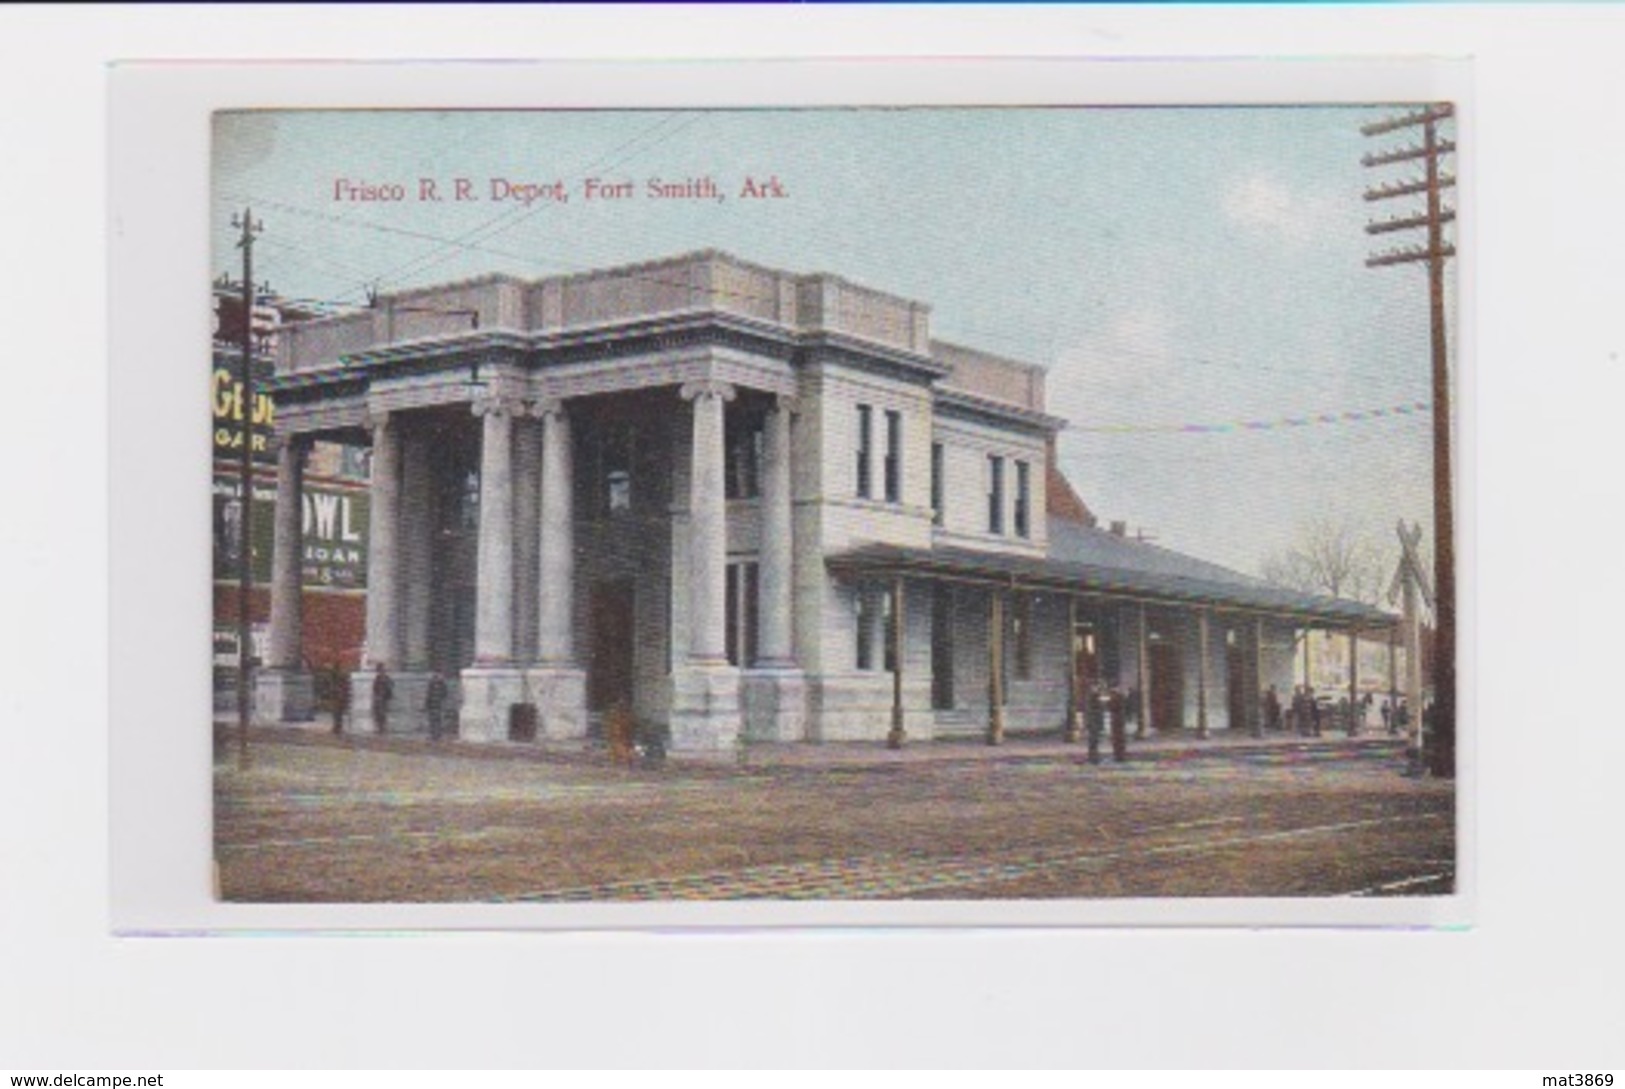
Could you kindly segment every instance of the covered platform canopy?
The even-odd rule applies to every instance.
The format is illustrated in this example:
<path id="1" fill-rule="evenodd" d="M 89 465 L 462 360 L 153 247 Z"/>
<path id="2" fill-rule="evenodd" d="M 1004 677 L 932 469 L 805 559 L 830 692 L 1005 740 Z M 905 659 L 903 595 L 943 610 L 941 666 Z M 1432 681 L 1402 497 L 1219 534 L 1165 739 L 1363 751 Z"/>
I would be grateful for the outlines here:
<path id="1" fill-rule="evenodd" d="M 1333 627 L 1367 632 L 1395 627 L 1399 618 L 1362 603 L 1292 590 L 1142 541 L 1072 521 L 1051 518 L 1047 556 L 1022 556 L 954 546 L 911 548 L 868 543 L 827 558 L 830 569 L 853 576 L 935 579 L 1027 590 L 1108 597 L 1126 601 L 1179 606 L 1205 606 L 1232 612 L 1263 614 L 1313 627 Z"/>

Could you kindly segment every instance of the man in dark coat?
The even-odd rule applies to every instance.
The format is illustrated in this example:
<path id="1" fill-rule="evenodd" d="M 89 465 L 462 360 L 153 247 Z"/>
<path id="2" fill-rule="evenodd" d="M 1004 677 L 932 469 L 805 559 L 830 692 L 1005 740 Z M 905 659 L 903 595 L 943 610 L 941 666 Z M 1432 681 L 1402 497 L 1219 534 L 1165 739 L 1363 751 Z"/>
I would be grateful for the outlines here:
<path id="1" fill-rule="evenodd" d="M 1121 688 L 1113 688 L 1109 696 L 1110 730 L 1114 761 L 1121 762 L 1126 760 L 1127 740 L 1127 727 L 1126 720 L 1128 708 L 1128 699 Z"/>
<path id="2" fill-rule="evenodd" d="M 442 675 L 437 671 L 431 675 L 426 694 L 426 708 L 429 732 L 431 740 L 439 740 L 443 730 L 443 716 L 447 695 L 447 684 Z"/>
<path id="3" fill-rule="evenodd" d="M 1265 694 L 1264 701 L 1266 728 L 1271 731 L 1277 731 L 1281 729 L 1281 703 L 1275 685 L 1269 685 Z"/>
<path id="4" fill-rule="evenodd" d="M 333 715 L 333 734 L 343 733 L 343 724 L 350 704 L 350 693 L 349 678 L 340 667 L 334 666 L 329 673 L 331 689 L 330 696 Z"/>
<path id="5" fill-rule="evenodd" d="M 1101 760 L 1101 742 L 1104 731 L 1104 719 L 1107 709 L 1108 696 L 1103 682 L 1096 682 L 1089 687 L 1084 698 L 1084 712 L 1088 750 L 1088 759 L 1091 764 L 1099 764 Z"/>
<path id="6" fill-rule="evenodd" d="M 387 721 L 389 708 L 393 695 L 393 683 L 384 665 L 379 664 L 372 688 L 372 714 L 375 733 L 382 734 L 387 733 Z"/>

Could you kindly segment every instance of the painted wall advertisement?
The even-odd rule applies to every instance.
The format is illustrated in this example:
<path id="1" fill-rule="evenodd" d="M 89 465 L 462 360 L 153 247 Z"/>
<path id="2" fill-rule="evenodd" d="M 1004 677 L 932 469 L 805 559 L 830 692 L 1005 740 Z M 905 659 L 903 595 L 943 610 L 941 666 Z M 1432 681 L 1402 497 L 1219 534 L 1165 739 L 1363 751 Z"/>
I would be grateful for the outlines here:
<path id="1" fill-rule="evenodd" d="M 303 491 L 303 584 L 307 589 L 360 590 L 365 587 L 369 498 L 365 490 L 325 484 L 307 479 Z M 243 534 L 243 521 L 239 483 L 234 474 L 215 473 L 212 496 L 214 579 L 230 581 L 238 577 Z M 252 524 L 252 577 L 256 584 L 269 584 L 274 524 L 275 490 L 273 482 L 262 479 L 255 484 Z"/>

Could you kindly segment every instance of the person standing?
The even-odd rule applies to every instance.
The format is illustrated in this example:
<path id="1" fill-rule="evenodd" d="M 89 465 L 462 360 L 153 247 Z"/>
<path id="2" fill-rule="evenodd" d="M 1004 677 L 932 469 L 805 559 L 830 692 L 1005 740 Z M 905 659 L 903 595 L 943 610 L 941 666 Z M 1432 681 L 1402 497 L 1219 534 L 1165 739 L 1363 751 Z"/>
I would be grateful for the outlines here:
<path id="1" fill-rule="evenodd" d="M 350 702 L 350 693 L 349 678 L 339 666 L 335 665 L 330 672 L 331 695 L 331 704 L 333 716 L 333 731 L 335 735 L 343 733 L 343 726 Z"/>
<path id="2" fill-rule="evenodd" d="M 426 704 L 430 741 L 438 741 L 442 735 L 444 710 L 447 698 L 447 683 L 439 671 L 432 673 L 427 689 Z"/>
<path id="3" fill-rule="evenodd" d="M 372 688 L 372 718 L 375 732 L 381 735 L 387 732 L 387 722 L 390 705 L 393 695 L 393 683 L 384 666 L 379 664 Z"/>
<path id="4" fill-rule="evenodd" d="M 1121 688 L 1112 688 L 1109 698 L 1110 726 L 1111 739 L 1114 761 L 1121 762 L 1126 761 L 1127 737 L 1127 723 L 1128 699 Z"/>
<path id="5" fill-rule="evenodd" d="M 1097 682 L 1089 687 L 1085 700 L 1085 718 L 1088 752 L 1088 761 L 1092 764 L 1099 764 L 1101 760 L 1101 742 L 1104 731 L 1103 719 L 1107 710 L 1108 696 L 1103 682 Z"/>
<path id="6" fill-rule="evenodd" d="M 1269 684 L 1264 697 L 1266 728 L 1270 731 L 1279 731 L 1282 727 L 1282 708 L 1278 693 L 1274 684 Z"/>

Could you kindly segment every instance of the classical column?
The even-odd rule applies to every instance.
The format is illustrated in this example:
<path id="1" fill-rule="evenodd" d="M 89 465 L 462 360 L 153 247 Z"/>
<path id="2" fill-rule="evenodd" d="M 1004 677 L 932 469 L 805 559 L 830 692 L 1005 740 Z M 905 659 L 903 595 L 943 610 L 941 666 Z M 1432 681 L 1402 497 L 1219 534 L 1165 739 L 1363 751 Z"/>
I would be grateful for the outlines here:
<path id="1" fill-rule="evenodd" d="M 570 421 L 563 401 L 551 399 L 533 405 L 532 414 L 541 419 L 542 433 L 541 498 L 539 548 L 537 657 L 541 663 L 553 666 L 574 665 L 573 590 L 574 586 L 573 511 L 573 463 Z"/>
<path id="2" fill-rule="evenodd" d="M 1137 662 L 1138 712 L 1135 736 L 1140 739 L 1146 737 L 1149 730 L 1151 714 L 1149 645 L 1149 632 L 1147 611 L 1143 603 L 1138 606 L 1138 643 Z"/>
<path id="3" fill-rule="evenodd" d="M 408 670 L 423 671 L 429 669 L 432 596 L 432 573 L 436 525 L 435 508 L 436 498 L 432 475 L 431 453 L 427 435 L 408 433 L 400 437 L 403 511 L 400 528 L 400 576 L 403 617 L 402 667 Z"/>
<path id="4" fill-rule="evenodd" d="M 527 418 L 516 420 L 513 439 L 515 506 L 515 565 L 514 588 L 515 635 L 514 650 L 516 659 L 522 662 L 533 662 L 537 655 L 537 631 L 540 597 L 537 579 L 540 543 L 540 424 Z"/>
<path id="5" fill-rule="evenodd" d="M 892 692 L 891 724 L 887 739 L 888 747 L 895 749 L 901 748 L 906 737 L 903 702 L 903 684 L 905 665 L 904 586 L 902 576 L 894 576 L 891 586 L 892 635 L 894 650 L 894 664 Z"/>
<path id="6" fill-rule="evenodd" d="M 680 395 L 693 402 L 692 462 L 690 476 L 690 662 L 697 665 L 726 665 L 726 511 L 724 491 L 724 406 L 736 396 L 732 385 L 705 380 L 684 385 Z"/>
<path id="7" fill-rule="evenodd" d="M 472 404 L 473 413 L 483 418 L 476 586 L 475 664 L 482 667 L 511 663 L 513 644 L 513 539 L 512 430 L 514 404 L 497 397 L 483 397 Z"/>
<path id="8" fill-rule="evenodd" d="M 989 591 L 990 607 L 989 640 L 989 670 L 988 693 L 989 701 L 988 726 L 986 740 L 989 745 L 1000 745 L 1004 738 L 1004 717 L 1003 636 L 1004 622 L 1003 595 L 997 589 Z"/>
<path id="9" fill-rule="evenodd" d="M 368 666 L 398 668 L 400 661 L 400 643 L 397 559 L 398 533 L 400 519 L 398 422 L 385 412 L 369 419 L 368 426 L 372 432 L 372 453 L 370 471 L 370 507 L 366 610 L 366 637 Z"/>
<path id="10" fill-rule="evenodd" d="M 794 665 L 792 642 L 792 530 L 790 448 L 790 421 L 792 406 L 781 397 L 769 410 L 765 418 L 763 447 L 764 461 L 761 482 L 759 576 L 759 666 L 767 668 L 787 668 Z"/>
<path id="11" fill-rule="evenodd" d="M 279 444 L 271 579 L 269 640 L 267 665 L 270 669 L 286 671 L 299 670 L 302 666 L 302 526 L 303 474 L 310 441 L 307 436 L 291 435 L 280 438 Z"/>
<path id="12" fill-rule="evenodd" d="M 1197 637 L 1198 673 L 1197 738 L 1207 739 L 1209 735 L 1207 707 L 1207 682 L 1209 663 L 1209 618 L 1207 610 L 1203 609 L 1197 613 L 1198 632 Z"/>

